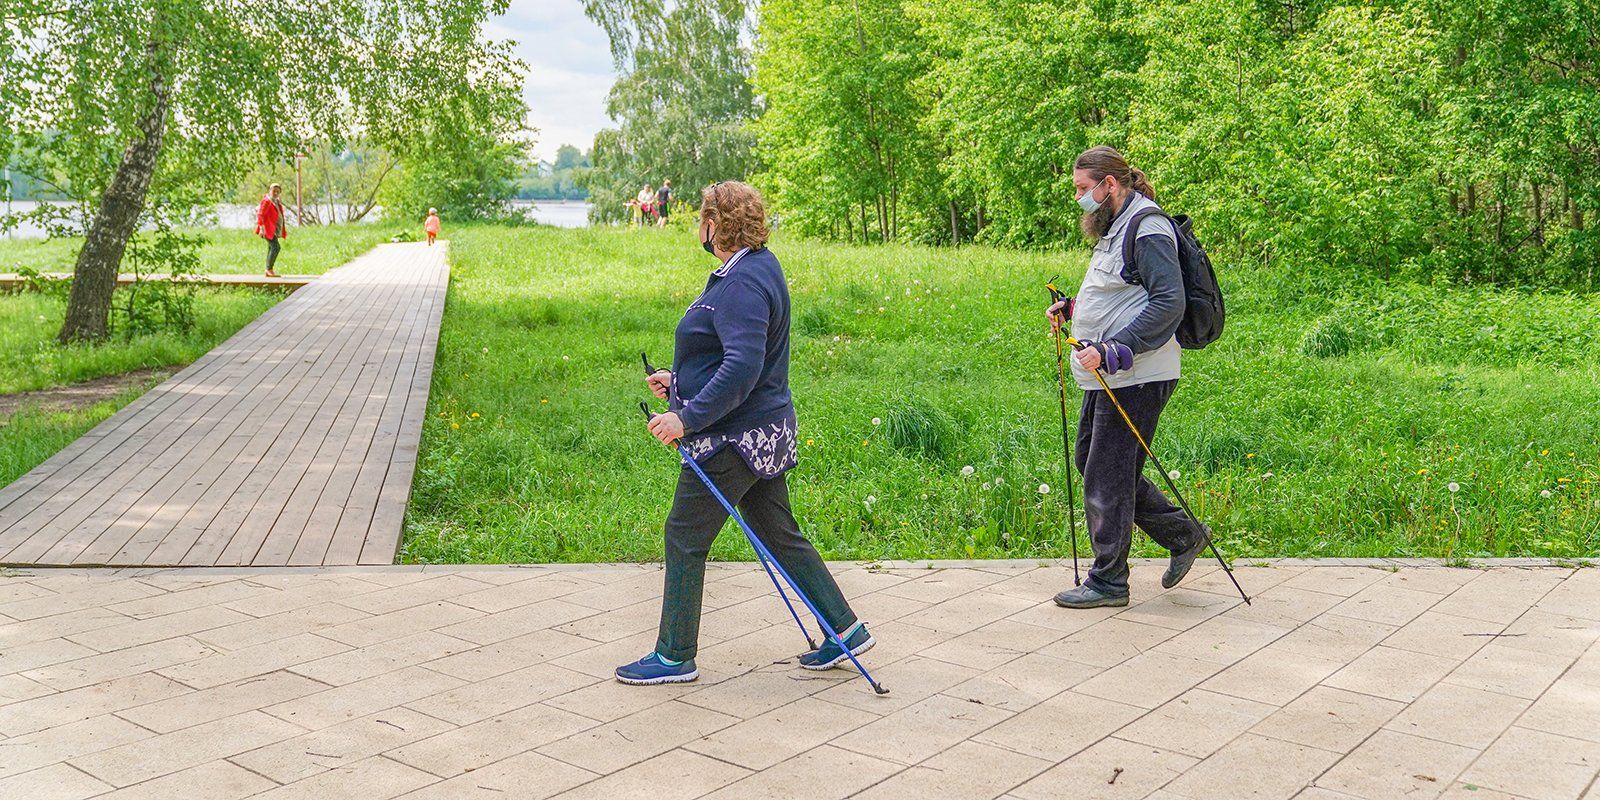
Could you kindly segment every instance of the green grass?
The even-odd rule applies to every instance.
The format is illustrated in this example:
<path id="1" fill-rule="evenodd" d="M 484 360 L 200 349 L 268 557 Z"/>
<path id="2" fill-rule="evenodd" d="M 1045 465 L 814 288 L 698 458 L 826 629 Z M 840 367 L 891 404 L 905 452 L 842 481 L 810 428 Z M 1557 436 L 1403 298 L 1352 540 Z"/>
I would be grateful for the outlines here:
<path id="1" fill-rule="evenodd" d="M 187 335 L 167 334 L 140 336 L 128 341 L 119 337 L 102 344 L 61 346 L 54 341 L 66 312 L 62 298 L 36 293 L 0 293 L 0 395 L 60 386 L 144 368 L 177 367 L 197 359 L 285 296 L 281 293 L 244 289 L 208 288 L 197 291 L 199 325 Z M 25 409 L 9 417 L 0 416 L 0 487 L 11 482 L 138 396 L 140 391 L 131 391 L 87 409 L 64 411 Z M 297 232 L 280 257 L 279 268 L 285 272 L 323 273 L 387 239 L 394 230 L 375 226 L 342 226 Z M 254 272 L 259 269 L 264 245 L 246 231 L 202 231 L 208 241 L 201 251 L 203 271 L 220 273 Z M 0 272 L 13 272 L 23 265 L 41 271 L 70 271 L 81 240 L 15 240 L 0 240 Z"/>
<path id="2" fill-rule="evenodd" d="M 1600 449 L 1600 304 L 1595 296 L 1338 284 L 1335 280 L 1234 271 L 1223 265 L 1230 312 L 1227 334 L 1209 350 L 1185 355 L 1185 376 L 1154 442 L 1158 453 L 1232 556 L 1592 556 L 1600 550 L 1596 457 Z M 791 478 L 797 516 L 825 556 L 838 558 L 1045 557 L 1068 553 L 1053 348 L 1043 323 L 1044 281 L 1057 273 L 1071 286 L 1082 275 L 1083 257 L 977 248 L 855 247 L 779 238 L 773 245 L 791 281 L 794 308 L 792 381 L 801 420 L 801 465 Z M 464 228 L 452 236 L 453 276 L 402 558 L 412 562 L 653 560 L 662 556 L 660 528 L 676 476 L 675 456 L 645 435 L 636 404 L 645 395 L 637 352 L 668 362 L 675 323 L 713 265 L 685 232 Z M 713 557 L 751 558 L 740 536 L 724 535 Z M 1139 536 L 1137 554 L 1157 555 L 1159 550 Z"/>
<path id="3" fill-rule="evenodd" d="M 386 224 L 355 225 L 297 228 L 282 243 L 282 250 L 275 267 L 280 274 L 321 274 L 348 261 L 395 234 L 401 228 Z M 203 272 L 210 274 L 258 274 L 264 270 L 266 249 L 264 241 L 247 230 L 202 229 L 184 232 L 202 236 L 207 240 L 200 251 Z M 78 250 L 82 242 L 81 236 L 57 239 L 0 239 L 0 272 L 15 272 L 24 265 L 41 272 L 72 272 Z"/>

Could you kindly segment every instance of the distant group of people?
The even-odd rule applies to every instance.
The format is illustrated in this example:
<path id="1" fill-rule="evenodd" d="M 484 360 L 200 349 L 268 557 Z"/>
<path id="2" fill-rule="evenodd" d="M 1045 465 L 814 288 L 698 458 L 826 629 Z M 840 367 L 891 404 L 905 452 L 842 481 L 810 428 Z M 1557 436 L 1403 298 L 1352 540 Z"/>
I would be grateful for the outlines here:
<path id="1" fill-rule="evenodd" d="M 636 196 L 623 204 L 632 210 L 632 221 L 634 226 L 639 227 L 652 223 L 657 227 L 663 227 L 669 222 L 670 206 L 673 195 L 670 179 L 664 179 L 659 189 L 654 189 L 648 184 L 644 185 Z"/>
<path id="2" fill-rule="evenodd" d="M 273 278 L 280 277 L 274 268 L 281 249 L 280 241 L 288 237 L 287 218 L 281 199 L 282 184 L 272 183 L 259 205 L 255 233 L 267 241 L 267 250 L 265 276 Z M 431 247 L 435 242 L 441 230 L 441 221 L 436 208 L 430 208 L 424 226 L 427 244 Z"/>

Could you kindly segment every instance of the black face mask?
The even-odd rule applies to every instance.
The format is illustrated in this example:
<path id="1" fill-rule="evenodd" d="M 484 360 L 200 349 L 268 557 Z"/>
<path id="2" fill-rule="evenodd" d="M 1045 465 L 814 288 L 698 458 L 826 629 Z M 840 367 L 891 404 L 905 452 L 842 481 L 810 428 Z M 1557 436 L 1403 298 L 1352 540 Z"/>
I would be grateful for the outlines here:
<path id="1" fill-rule="evenodd" d="M 702 247 L 707 253 L 715 255 L 715 250 L 711 239 L 709 238 L 702 241 Z"/>

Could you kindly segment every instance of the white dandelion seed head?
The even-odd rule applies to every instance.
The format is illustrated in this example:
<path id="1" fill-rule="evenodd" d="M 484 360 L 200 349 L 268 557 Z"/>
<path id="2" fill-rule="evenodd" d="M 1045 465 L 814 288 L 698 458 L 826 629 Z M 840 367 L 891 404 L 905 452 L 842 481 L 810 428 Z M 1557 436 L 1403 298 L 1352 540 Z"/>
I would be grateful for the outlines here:
<path id="1" fill-rule="evenodd" d="M 886 309 L 885 308 L 884 306 L 881 306 L 877 309 L 879 313 L 884 313 Z"/>
<path id="2" fill-rule="evenodd" d="M 1448 492 L 1455 493 L 1461 489 L 1459 483 L 1451 481 L 1447 485 Z"/>
<path id="3" fill-rule="evenodd" d="M 871 419 L 871 423 L 874 427 L 879 426 L 883 423 L 882 422 L 881 418 L 875 417 Z"/>
<path id="4" fill-rule="evenodd" d="M 842 341 L 842 336 L 840 335 L 836 335 L 832 338 L 834 342 L 838 342 Z"/>
<path id="5" fill-rule="evenodd" d="M 981 485 L 981 489 L 984 491 L 989 491 L 991 488 L 991 483 L 986 482 Z"/>
<path id="6" fill-rule="evenodd" d="M 1172 480 L 1177 480 L 1181 477 L 1181 473 L 1177 470 L 1172 470 L 1168 472 L 1168 477 Z"/>
<path id="7" fill-rule="evenodd" d="M 964 477 L 970 477 L 974 474 L 975 470 L 971 465 L 966 465 L 961 470 L 961 475 Z"/>
<path id="8" fill-rule="evenodd" d="M 489 350 L 487 347 L 482 347 L 482 352 L 486 354 L 487 352 L 488 354 Z"/>
<path id="9" fill-rule="evenodd" d="M 1003 477 L 996 477 L 993 482 L 996 487 L 1001 486 L 1004 482 Z"/>
<path id="10" fill-rule="evenodd" d="M 566 361 L 570 360 L 568 355 L 563 355 L 562 358 L 563 361 Z"/>
<path id="11" fill-rule="evenodd" d="M 1275 474 L 1269 471 L 1262 474 L 1262 479 L 1271 479 Z"/>
<path id="12" fill-rule="evenodd" d="M 1002 533 L 1001 540 L 1008 543 L 1011 539 L 1011 533 L 1008 531 Z"/>
<path id="13" fill-rule="evenodd" d="M 1048 484 L 1041 484 L 1038 488 L 1038 492 L 1042 495 L 1048 495 L 1050 492 L 1050 488 Z"/>
<path id="14" fill-rule="evenodd" d="M 1546 489 L 1541 491 L 1540 496 L 1544 498 L 1549 498 L 1552 496 L 1552 492 L 1548 489 Z"/>
<path id="15" fill-rule="evenodd" d="M 873 495 L 870 495 L 865 499 L 864 504 L 869 507 L 877 502 L 877 498 Z"/>
<path id="16" fill-rule="evenodd" d="M 835 354 L 833 350 L 829 350 L 825 352 L 827 356 L 831 357 Z"/>

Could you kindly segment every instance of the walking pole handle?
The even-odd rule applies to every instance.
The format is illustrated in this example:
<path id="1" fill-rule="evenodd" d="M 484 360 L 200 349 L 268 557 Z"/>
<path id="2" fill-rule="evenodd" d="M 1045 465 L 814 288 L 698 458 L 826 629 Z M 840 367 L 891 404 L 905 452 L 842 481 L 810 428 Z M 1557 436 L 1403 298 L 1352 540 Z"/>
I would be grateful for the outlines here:
<path id="1" fill-rule="evenodd" d="M 646 375 L 648 376 L 653 375 L 661 370 L 653 366 L 649 361 L 645 352 L 641 351 L 640 355 Z"/>

